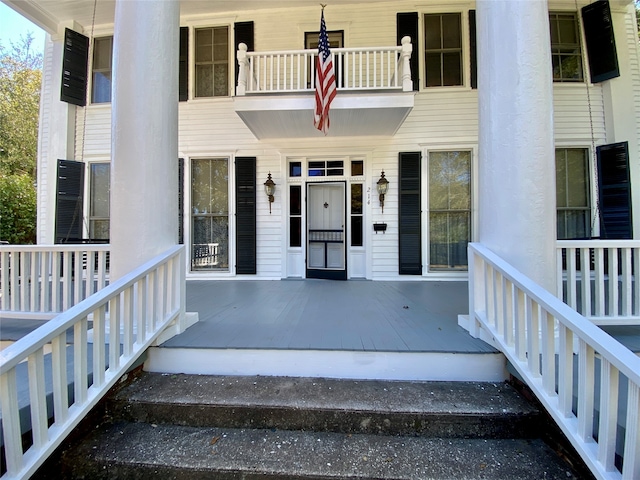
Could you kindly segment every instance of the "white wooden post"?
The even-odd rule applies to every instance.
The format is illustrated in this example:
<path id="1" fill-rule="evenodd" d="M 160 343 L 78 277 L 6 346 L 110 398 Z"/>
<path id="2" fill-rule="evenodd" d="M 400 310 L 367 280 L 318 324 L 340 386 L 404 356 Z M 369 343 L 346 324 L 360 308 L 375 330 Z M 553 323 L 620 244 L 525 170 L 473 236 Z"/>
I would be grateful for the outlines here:
<path id="1" fill-rule="evenodd" d="M 411 39 L 409 36 L 405 36 L 401 39 L 402 49 L 402 83 L 403 91 L 413 91 L 413 83 L 411 77 L 411 72 L 410 59 L 412 52 L 412 48 Z"/>
<path id="2" fill-rule="evenodd" d="M 247 78 L 248 65 L 247 50 L 247 45 L 244 43 L 240 43 L 238 46 L 237 58 L 239 67 L 238 82 L 236 92 L 236 96 L 243 96 L 246 94 Z"/>

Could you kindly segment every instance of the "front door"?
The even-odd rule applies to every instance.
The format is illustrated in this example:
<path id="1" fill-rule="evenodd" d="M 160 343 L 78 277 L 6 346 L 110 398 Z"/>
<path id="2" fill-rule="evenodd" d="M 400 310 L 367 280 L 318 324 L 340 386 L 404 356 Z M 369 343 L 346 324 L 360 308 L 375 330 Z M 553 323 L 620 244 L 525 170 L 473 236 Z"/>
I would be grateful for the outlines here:
<path id="1" fill-rule="evenodd" d="M 338 183 L 310 183 L 307 187 L 307 267 L 306 274 L 307 278 L 318 278 L 342 280 L 347 279 L 346 264 L 345 218 L 345 182 Z"/>

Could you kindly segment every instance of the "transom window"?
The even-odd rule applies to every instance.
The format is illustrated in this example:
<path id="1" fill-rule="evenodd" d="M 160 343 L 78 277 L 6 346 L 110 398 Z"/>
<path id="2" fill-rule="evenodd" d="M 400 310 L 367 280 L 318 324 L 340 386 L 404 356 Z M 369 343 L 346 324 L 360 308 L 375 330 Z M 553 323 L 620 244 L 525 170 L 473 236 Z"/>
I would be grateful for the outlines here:
<path id="1" fill-rule="evenodd" d="M 195 30 L 195 97 L 229 96 L 229 52 L 228 27 L 219 27 L 199 28 Z"/>
<path id="2" fill-rule="evenodd" d="M 553 71 L 553 80 L 557 82 L 579 82 L 583 80 L 582 56 L 580 42 L 580 37 L 579 24 L 575 13 L 550 13 L 551 50 Z"/>
<path id="3" fill-rule="evenodd" d="M 462 50 L 461 13 L 448 13 L 446 14 L 426 14 L 424 18 L 425 26 L 425 55 L 426 83 L 427 87 L 463 85 Z"/>
<path id="4" fill-rule="evenodd" d="M 559 148 L 555 150 L 556 162 L 556 188 L 557 210 L 557 231 L 558 239 L 582 239 L 590 237 L 590 219 L 591 213 L 589 187 L 588 150 L 580 148 Z"/>
<path id="5" fill-rule="evenodd" d="M 111 101 L 112 69 L 112 58 L 113 36 L 97 38 L 94 41 L 92 68 L 92 75 L 91 98 L 92 103 L 107 103 Z"/>

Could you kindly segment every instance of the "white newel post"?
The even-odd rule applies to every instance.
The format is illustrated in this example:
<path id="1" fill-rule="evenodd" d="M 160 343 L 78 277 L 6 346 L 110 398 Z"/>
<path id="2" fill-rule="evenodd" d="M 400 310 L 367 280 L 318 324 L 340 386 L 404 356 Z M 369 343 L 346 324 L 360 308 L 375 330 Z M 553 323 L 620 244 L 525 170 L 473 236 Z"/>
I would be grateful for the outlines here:
<path id="1" fill-rule="evenodd" d="M 477 0 L 478 85 L 479 105 L 479 241 L 551 292 L 556 293 L 555 264 L 556 221 L 555 202 L 555 160 L 553 130 L 553 107 L 548 6 L 546 0 L 519 2 L 508 0 Z"/>
<path id="2" fill-rule="evenodd" d="M 411 77 L 411 70 L 410 59 L 412 52 L 411 36 L 405 36 L 401 39 L 402 51 L 401 53 L 402 57 L 402 83 L 403 91 L 413 91 L 413 83 Z"/>
<path id="3" fill-rule="evenodd" d="M 246 94 L 247 78 L 248 66 L 249 62 L 247 56 L 247 52 L 248 46 L 244 43 L 240 43 L 238 46 L 237 56 L 238 66 L 239 64 L 238 83 L 236 93 L 237 96 L 243 96 Z"/>
<path id="4" fill-rule="evenodd" d="M 179 0 L 148 1 L 116 0 L 115 11 L 113 56 L 111 194 L 111 282 L 177 243 L 178 225 L 178 187 L 177 183 L 178 137 L 178 92 Z"/>

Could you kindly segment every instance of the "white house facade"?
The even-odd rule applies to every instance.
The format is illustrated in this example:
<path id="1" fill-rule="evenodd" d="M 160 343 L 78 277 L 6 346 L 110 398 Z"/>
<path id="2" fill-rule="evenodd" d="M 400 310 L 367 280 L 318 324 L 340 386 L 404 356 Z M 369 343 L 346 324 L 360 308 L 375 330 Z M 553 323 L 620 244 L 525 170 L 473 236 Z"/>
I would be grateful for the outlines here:
<path id="1" fill-rule="evenodd" d="M 81 240 L 110 241 L 113 254 L 129 265 L 163 250 L 157 239 L 187 245 L 187 278 L 303 278 L 440 280 L 467 278 L 467 243 L 483 238 L 501 253 L 508 253 L 544 284 L 545 273 L 535 274 L 536 265 L 552 273 L 554 245 L 555 239 L 637 238 L 640 227 L 640 71 L 634 3 L 629 1 L 431 2 L 338 1 L 324 9 L 338 87 L 330 112 L 331 125 L 326 136 L 313 127 L 314 83 L 313 70 L 321 8 L 312 2 L 236 2 L 172 2 L 172 8 L 147 2 L 71 2 L 79 8 L 47 0 L 40 2 L 6 2 L 50 31 L 45 51 L 38 162 L 38 243 L 48 244 Z M 88 68 L 83 101 L 62 99 L 75 74 L 66 72 L 72 43 L 84 45 Z M 382 202 L 376 186 L 382 176 L 390 183 Z M 268 177 L 276 184 L 271 199 L 263 189 Z M 47 23 L 46 11 L 56 12 L 63 21 Z M 82 35 L 65 37 L 66 28 Z M 505 95 L 507 84 L 519 87 Z M 491 148 L 479 147 L 484 136 Z"/>

